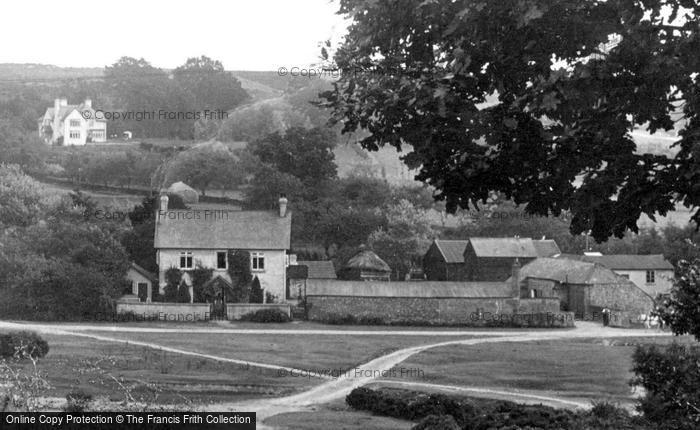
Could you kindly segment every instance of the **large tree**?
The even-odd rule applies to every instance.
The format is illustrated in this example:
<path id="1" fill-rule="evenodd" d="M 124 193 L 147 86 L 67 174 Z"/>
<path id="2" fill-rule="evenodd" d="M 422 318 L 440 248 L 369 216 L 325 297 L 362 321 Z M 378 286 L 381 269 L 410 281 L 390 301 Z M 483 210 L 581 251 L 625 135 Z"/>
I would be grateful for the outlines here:
<path id="1" fill-rule="evenodd" d="M 420 168 L 417 178 L 434 186 L 449 211 L 475 206 L 497 190 L 533 214 L 559 215 L 566 210 L 572 211 L 571 233 L 590 232 L 598 241 L 639 229 L 636 223 L 641 214 L 667 213 L 677 200 L 689 207 L 700 205 L 700 146 L 697 139 L 700 132 L 700 56 L 700 3 L 687 0 L 595 0 L 409 1 L 340 0 L 340 12 L 353 20 L 345 40 L 332 57 L 342 76 L 324 96 L 346 133 L 364 129 L 370 134 L 359 142 L 365 149 L 410 144 L 413 150 L 403 158 L 411 167 Z M 673 158 L 638 153 L 630 132 L 641 125 L 651 132 L 673 130 L 675 122 L 684 124 L 678 128 L 678 153 Z M 700 222 L 700 210 L 692 217 Z"/>
<path id="2" fill-rule="evenodd" d="M 180 86 L 187 96 L 191 108 L 196 111 L 213 110 L 227 111 L 247 100 L 249 96 L 241 86 L 241 82 L 223 68 L 222 63 L 205 56 L 188 58 L 185 64 L 175 69 L 173 73 L 175 82 Z"/>

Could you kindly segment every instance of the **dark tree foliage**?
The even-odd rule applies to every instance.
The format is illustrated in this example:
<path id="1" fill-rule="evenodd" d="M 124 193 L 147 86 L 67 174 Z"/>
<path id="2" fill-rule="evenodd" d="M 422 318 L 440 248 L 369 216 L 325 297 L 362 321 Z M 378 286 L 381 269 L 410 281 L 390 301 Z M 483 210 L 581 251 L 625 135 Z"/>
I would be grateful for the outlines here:
<path id="1" fill-rule="evenodd" d="M 177 302 L 180 303 L 189 303 L 191 298 L 189 291 L 189 286 L 183 281 L 182 281 L 179 286 L 177 292 Z"/>
<path id="2" fill-rule="evenodd" d="M 193 301 L 196 303 L 202 303 L 207 302 L 207 295 L 204 289 L 204 285 L 211 279 L 213 274 L 213 269 L 204 267 L 198 263 L 194 270 L 192 270 L 190 274 L 191 276 L 193 287 Z"/>
<path id="3" fill-rule="evenodd" d="M 686 0 L 561 0 L 528 0 L 431 2 L 419 0 L 402 1 L 341 0 L 339 12 L 353 19 L 348 34 L 332 59 L 342 76 L 324 96 L 335 121 L 343 121 L 343 132 L 368 131 L 360 145 L 372 151 L 383 145 L 412 145 L 413 150 L 402 159 L 410 166 L 421 169 L 417 178 L 437 188 L 436 199 L 445 201 L 448 211 L 477 205 L 497 190 L 531 213 L 557 216 L 568 209 L 572 215 L 570 230 L 575 235 L 589 230 L 599 242 L 613 235 L 620 237 L 629 229 L 636 232 L 639 215 L 666 214 L 678 200 L 688 207 L 700 206 L 700 146 L 696 143 L 700 127 L 700 94 L 697 74 L 700 70 L 700 3 Z M 629 133 L 636 125 L 645 125 L 652 132 L 671 129 L 680 117 L 678 155 L 671 157 L 635 153 L 636 146 Z M 605 46 L 611 36 L 620 36 L 619 43 Z M 700 222 L 700 211 L 695 211 L 694 219 Z"/>
<path id="4" fill-rule="evenodd" d="M 201 111 L 208 110 L 212 111 L 216 110 L 227 111 L 239 105 L 250 97 L 241 86 L 241 82 L 223 68 L 222 62 L 204 56 L 188 58 L 185 64 L 175 69 L 173 73 L 175 82 L 182 88 L 191 104 L 192 110 Z"/>
<path id="5" fill-rule="evenodd" d="M 242 302 L 249 293 L 249 289 L 252 279 L 250 253 L 242 250 L 229 250 L 227 257 L 229 266 L 228 271 L 232 283 L 233 291 L 231 291 L 231 296 L 226 295 L 226 302 L 231 303 L 235 303 Z"/>
<path id="6" fill-rule="evenodd" d="M 182 280 L 182 272 L 178 268 L 172 267 L 165 271 L 166 286 L 164 288 L 164 301 L 169 302 L 178 302 L 178 295 L 180 284 Z"/>
<path id="7" fill-rule="evenodd" d="M 670 297 L 664 300 L 659 310 L 659 314 L 664 323 L 669 325 L 674 333 L 678 335 L 690 334 L 694 336 L 696 340 L 700 340 L 700 259 L 693 262 L 682 260 L 677 264 L 676 275 Z"/>

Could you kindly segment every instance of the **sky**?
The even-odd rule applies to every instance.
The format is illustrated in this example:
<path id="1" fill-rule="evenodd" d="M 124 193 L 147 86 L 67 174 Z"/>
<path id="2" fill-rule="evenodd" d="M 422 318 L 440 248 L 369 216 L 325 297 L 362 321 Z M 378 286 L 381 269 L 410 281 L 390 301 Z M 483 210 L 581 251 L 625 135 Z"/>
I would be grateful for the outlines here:
<path id="1" fill-rule="evenodd" d="M 142 57 L 156 67 L 173 68 L 183 64 L 188 57 L 206 55 L 222 62 L 226 70 L 276 70 L 281 67 L 307 66 L 318 61 L 320 50 L 318 43 L 328 39 L 339 40 L 345 31 L 348 22 L 336 14 L 339 0 L 168 0 L 137 0 L 66 2 L 51 0 L 20 1 L 4 2 L 0 27 L 0 40 L 4 41 L 0 50 L 0 63 L 38 63 L 69 67 L 102 67 L 115 63 L 120 56 Z"/>

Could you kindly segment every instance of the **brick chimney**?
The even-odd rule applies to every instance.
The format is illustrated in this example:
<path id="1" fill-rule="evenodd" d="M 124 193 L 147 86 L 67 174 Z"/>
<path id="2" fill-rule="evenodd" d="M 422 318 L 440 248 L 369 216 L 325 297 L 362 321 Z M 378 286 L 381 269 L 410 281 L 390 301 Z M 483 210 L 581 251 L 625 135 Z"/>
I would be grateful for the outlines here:
<path id="1" fill-rule="evenodd" d="M 517 257 L 512 266 L 512 289 L 511 293 L 513 298 L 520 298 L 520 272 L 521 266 Z"/>
<path id="2" fill-rule="evenodd" d="M 162 195 L 160 198 L 160 205 L 159 210 L 162 211 L 167 211 L 168 209 L 168 205 L 169 199 L 167 195 Z"/>
<path id="3" fill-rule="evenodd" d="M 284 194 L 281 194 L 278 202 L 279 204 L 279 211 L 280 217 L 285 217 L 287 212 L 287 208 L 288 200 Z"/>

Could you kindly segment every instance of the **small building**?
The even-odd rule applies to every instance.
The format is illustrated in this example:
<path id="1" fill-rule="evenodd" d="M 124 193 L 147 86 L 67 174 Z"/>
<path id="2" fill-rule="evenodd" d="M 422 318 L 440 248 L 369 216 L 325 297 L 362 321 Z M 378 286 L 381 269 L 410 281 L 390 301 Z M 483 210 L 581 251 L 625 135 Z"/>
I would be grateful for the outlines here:
<path id="1" fill-rule="evenodd" d="M 147 303 L 152 301 L 152 286 L 157 283 L 157 279 L 156 275 L 148 271 L 133 261 L 127 272 L 126 278 L 131 282 L 131 293 L 133 297 L 128 297 L 128 299 L 132 299 Z"/>
<path id="2" fill-rule="evenodd" d="M 597 263 L 561 258 L 538 258 L 520 268 L 520 276 L 521 298 L 558 297 L 563 310 L 572 311 L 580 318 L 590 315 L 600 315 L 604 308 L 628 313 L 630 317 L 649 313 L 655 306 L 654 298 L 628 279 Z"/>
<path id="3" fill-rule="evenodd" d="M 334 280 L 338 278 L 332 261 L 303 261 L 299 260 L 287 267 L 287 281 L 288 285 L 287 294 L 287 299 L 298 299 L 304 296 L 306 288 L 306 283 L 308 279 L 319 280 Z"/>
<path id="4" fill-rule="evenodd" d="M 340 278 L 344 280 L 379 281 L 390 281 L 391 269 L 388 264 L 381 259 L 377 254 L 361 245 L 357 254 L 350 258 L 340 271 Z"/>
<path id="5" fill-rule="evenodd" d="M 465 281 L 466 275 L 464 260 L 464 253 L 469 240 L 445 240 L 435 239 L 428 249 L 423 258 L 423 269 L 426 279 L 432 281 Z"/>
<path id="6" fill-rule="evenodd" d="M 508 237 L 506 238 L 470 238 L 465 248 L 464 254 L 465 274 L 465 280 L 471 282 L 480 281 L 495 282 L 504 281 L 511 276 L 511 268 L 517 258 L 522 266 L 539 257 L 538 253 L 531 238 Z"/>
<path id="7" fill-rule="evenodd" d="M 92 102 L 89 98 L 79 105 L 69 105 L 66 98 L 54 100 L 54 106 L 47 108 L 46 112 L 39 120 L 38 128 L 40 137 L 48 144 L 69 146 L 74 145 L 84 145 L 92 142 L 97 143 L 106 142 L 107 132 L 106 120 L 98 115 L 92 106 Z"/>
<path id="8" fill-rule="evenodd" d="M 672 264 L 666 260 L 662 254 L 637 255 L 635 254 L 615 254 L 605 255 L 601 254 L 595 255 L 574 255 L 566 254 L 561 257 L 571 259 L 575 259 L 588 262 L 597 263 L 610 269 L 619 275 L 628 279 L 634 283 L 648 294 L 655 298 L 659 295 L 665 295 L 669 294 L 673 285 L 674 273 L 674 269 Z"/>

